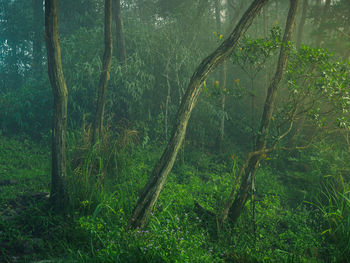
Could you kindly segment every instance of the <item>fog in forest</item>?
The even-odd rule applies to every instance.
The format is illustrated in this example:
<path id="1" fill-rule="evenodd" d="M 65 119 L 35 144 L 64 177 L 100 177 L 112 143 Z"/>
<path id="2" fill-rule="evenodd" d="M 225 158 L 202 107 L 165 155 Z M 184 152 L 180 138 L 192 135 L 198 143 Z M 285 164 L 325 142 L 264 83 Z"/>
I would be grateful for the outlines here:
<path id="1" fill-rule="evenodd" d="M 293 262 L 350 262 L 350 0 L 344 0 L 20 0 L 0 0 L 0 262 Z"/>

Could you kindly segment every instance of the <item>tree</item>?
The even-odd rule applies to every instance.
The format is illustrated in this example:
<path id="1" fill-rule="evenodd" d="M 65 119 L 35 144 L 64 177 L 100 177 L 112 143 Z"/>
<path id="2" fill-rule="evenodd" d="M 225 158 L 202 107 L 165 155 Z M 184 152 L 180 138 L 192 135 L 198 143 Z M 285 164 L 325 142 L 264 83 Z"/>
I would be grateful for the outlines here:
<path id="1" fill-rule="evenodd" d="M 34 25 L 33 50 L 33 61 L 32 65 L 34 72 L 41 72 L 42 66 L 42 51 L 43 29 L 43 22 L 42 20 L 44 15 L 43 14 L 43 1 L 41 0 L 32 0 L 33 16 Z"/>
<path id="2" fill-rule="evenodd" d="M 286 25 L 279 57 L 276 72 L 270 84 L 265 102 L 262 118 L 261 119 L 259 132 L 255 143 L 254 152 L 249 153 L 237 179 L 241 181 L 240 187 L 236 196 L 236 185 L 233 189 L 230 196 L 224 205 L 221 217 L 221 223 L 225 221 L 229 214 L 231 219 L 234 223 L 237 220 L 242 210 L 245 205 L 251 189 L 255 191 L 254 183 L 255 175 L 262 157 L 263 157 L 266 152 L 267 137 L 269 133 L 269 128 L 279 85 L 285 72 L 288 60 L 289 50 L 288 50 L 294 26 L 299 0 L 290 0 L 290 8 L 288 14 Z"/>
<path id="3" fill-rule="evenodd" d="M 319 16 L 319 20 L 318 29 L 320 31 L 322 31 L 322 23 L 327 17 L 327 13 L 328 15 L 331 4 L 331 0 L 326 0 L 325 4 L 323 8 L 321 16 Z M 322 32 L 318 32 L 318 34 L 316 38 L 316 43 L 314 44 L 318 47 L 320 47 L 322 40 Z"/>
<path id="4" fill-rule="evenodd" d="M 99 82 L 98 91 L 98 96 L 97 101 L 96 110 L 92 127 L 92 134 L 91 139 L 92 145 L 96 143 L 99 139 L 103 131 L 104 110 L 106 101 L 106 94 L 108 83 L 110 76 L 110 72 L 112 57 L 113 46 L 112 37 L 112 0 L 105 0 L 105 13 L 104 28 L 104 32 L 105 52 L 104 50 L 102 69 Z"/>
<path id="5" fill-rule="evenodd" d="M 225 60 L 222 67 L 219 71 L 220 78 L 219 82 L 221 90 L 223 90 L 221 98 L 221 108 L 222 114 L 221 119 L 219 136 L 218 140 L 218 144 L 220 151 L 222 150 L 222 146 L 224 138 L 225 124 L 226 115 L 225 112 L 226 96 L 225 94 L 227 74 L 227 65 Z M 215 11 L 216 23 L 217 31 L 219 35 L 222 33 L 221 12 L 221 1 L 219 0 L 215 0 Z"/>
<path id="6" fill-rule="evenodd" d="M 143 190 L 134 209 L 131 217 L 129 220 L 129 227 L 135 228 L 138 227 L 143 228 L 147 223 L 151 212 L 156 202 L 175 161 L 178 152 L 184 139 L 187 125 L 193 109 L 198 99 L 201 89 L 202 84 L 211 72 L 230 55 L 236 46 L 239 40 L 249 27 L 262 8 L 267 2 L 267 0 L 255 0 L 247 10 L 234 30 L 222 44 L 211 54 L 200 63 L 192 76 L 177 114 L 174 125 L 172 135 L 161 157 L 152 171 L 152 175 Z"/>
<path id="7" fill-rule="evenodd" d="M 66 170 L 66 138 L 67 116 L 67 105 L 68 93 L 62 69 L 61 58 L 61 53 L 58 29 L 58 0 L 45 0 L 45 22 L 46 44 L 48 64 L 48 72 L 54 98 L 53 126 L 52 127 L 52 162 L 51 193 L 50 197 L 53 207 L 58 211 L 62 210 L 67 200 L 67 195 L 65 186 Z"/>
<path id="8" fill-rule="evenodd" d="M 306 18 L 308 6 L 308 0 L 304 0 L 303 2 L 302 9 L 302 13 L 299 24 L 297 35 L 296 43 L 296 47 L 299 49 L 301 45 L 302 39 Z"/>
<path id="9" fill-rule="evenodd" d="M 114 10 L 115 17 L 114 15 L 116 27 L 117 52 L 117 58 L 119 63 L 121 64 L 125 64 L 126 62 L 126 52 L 124 35 L 123 30 L 123 24 L 121 14 L 121 5 L 120 0 L 114 0 L 114 6 L 115 12 Z"/>

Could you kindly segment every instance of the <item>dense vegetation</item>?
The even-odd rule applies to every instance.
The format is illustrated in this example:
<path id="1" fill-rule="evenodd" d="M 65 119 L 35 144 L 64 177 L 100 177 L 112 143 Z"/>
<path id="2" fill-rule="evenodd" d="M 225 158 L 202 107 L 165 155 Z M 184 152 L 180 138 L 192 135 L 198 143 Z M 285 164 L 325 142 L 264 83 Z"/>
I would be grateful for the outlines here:
<path id="1" fill-rule="evenodd" d="M 58 21 L 63 73 L 68 91 L 68 108 L 66 138 L 66 174 L 63 178 L 64 193 L 55 195 L 65 206 L 58 209 L 53 200 L 52 174 L 55 168 L 52 164 L 52 121 L 55 117 L 52 84 L 46 50 L 49 35 L 43 0 L 14 0 L 0 2 L 0 262 L 350 262 L 350 4 L 348 0 L 300 1 L 291 41 L 286 37 L 288 28 L 287 17 L 295 0 L 269 0 L 233 48 L 198 85 L 198 96 L 184 139 L 180 142 L 175 162 L 158 197 L 145 224 L 133 225 L 132 219 L 157 173 L 157 168 L 174 137 L 174 132 L 183 120 L 178 117 L 196 73 L 215 50 L 224 50 L 245 12 L 254 1 L 234 0 L 123 0 L 60 0 Z M 108 36 L 106 32 L 107 2 L 113 2 L 113 46 L 110 69 L 108 63 Z M 106 90 L 101 129 L 96 128 L 97 104 L 101 104 L 100 89 L 105 84 Z M 286 62 L 285 67 L 279 67 L 284 56 Z M 281 81 L 275 81 L 280 71 Z M 270 96 L 275 98 L 272 103 L 267 100 Z"/>

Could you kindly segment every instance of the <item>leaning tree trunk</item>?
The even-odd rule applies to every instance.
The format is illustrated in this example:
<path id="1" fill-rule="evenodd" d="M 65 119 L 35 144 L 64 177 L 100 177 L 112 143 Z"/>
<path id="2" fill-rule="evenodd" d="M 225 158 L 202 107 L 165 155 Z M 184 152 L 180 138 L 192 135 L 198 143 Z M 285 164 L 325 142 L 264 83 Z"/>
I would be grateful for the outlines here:
<path id="1" fill-rule="evenodd" d="M 260 161 L 266 147 L 268 134 L 276 97 L 279 84 L 283 77 L 287 65 L 288 55 L 288 44 L 291 39 L 295 21 L 299 0 L 290 0 L 290 7 L 286 24 L 276 72 L 272 81 L 269 87 L 265 103 L 259 131 L 255 145 L 255 152 L 260 154 L 252 154 L 250 158 L 246 169 L 244 173 L 238 194 L 233 202 L 236 191 L 234 187 L 229 198 L 225 203 L 221 217 L 221 222 L 225 221 L 229 214 L 231 220 L 235 222 L 238 218 L 242 210 L 246 203 Z"/>
<path id="2" fill-rule="evenodd" d="M 172 135 L 160 159 L 155 166 L 152 172 L 152 175 L 143 190 L 134 209 L 128 224 L 130 228 L 144 227 L 147 223 L 151 212 L 156 202 L 163 187 L 167 177 L 171 170 L 184 138 L 189 118 L 201 91 L 201 87 L 204 81 L 211 72 L 230 55 L 236 46 L 239 40 L 249 27 L 254 19 L 268 0 L 255 0 L 248 9 L 234 30 L 222 44 L 210 55 L 202 61 L 192 76 L 177 114 L 175 121 Z"/>
<path id="3" fill-rule="evenodd" d="M 114 10 L 115 18 L 116 32 L 117 50 L 116 48 L 118 62 L 121 64 L 125 64 L 126 62 L 126 52 L 124 35 L 123 30 L 123 25 L 121 13 L 121 5 L 120 0 L 114 0 L 114 6 L 115 12 Z"/>
<path id="4" fill-rule="evenodd" d="M 104 35 L 105 49 L 103 57 L 103 61 L 102 70 L 100 77 L 98 91 L 98 95 L 95 115 L 93 124 L 92 125 L 92 137 L 91 135 L 92 145 L 93 145 L 99 140 L 103 131 L 104 109 L 105 108 L 106 94 L 110 72 L 112 56 L 113 45 L 112 38 L 112 0 L 105 0 L 105 10 L 104 31 Z"/>
<path id="5" fill-rule="evenodd" d="M 46 42 L 48 65 L 48 72 L 54 98 L 54 108 L 52 134 L 52 166 L 51 189 L 50 199 L 55 210 L 62 211 L 67 200 L 67 194 L 65 186 L 66 170 L 66 137 L 67 115 L 67 103 L 68 93 L 62 69 L 61 58 L 61 54 L 58 31 L 58 0 L 45 0 L 45 24 Z"/>

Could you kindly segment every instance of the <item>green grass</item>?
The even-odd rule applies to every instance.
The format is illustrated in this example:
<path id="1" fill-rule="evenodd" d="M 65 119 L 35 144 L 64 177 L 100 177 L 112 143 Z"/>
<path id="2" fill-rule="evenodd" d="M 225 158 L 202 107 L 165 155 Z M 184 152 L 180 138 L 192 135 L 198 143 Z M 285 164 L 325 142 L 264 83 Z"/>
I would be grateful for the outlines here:
<path id="1" fill-rule="evenodd" d="M 256 220 L 255 234 L 252 219 L 252 203 L 250 199 L 235 227 L 228 224 L 217 234 L 215 217 L 196 208 L 197 202 L 213 213 L 217 213 L 230 192 L 239 162 L 234 164 L 232 159 L 219 163 L 209 154 L 204 154 L 188 147 L 187 158 L 194 156 L 201 162 L 192 161 L 185 163 L 177 162 L 156 205 L 148 226 L 145 230 L 126 230 L 127 222 L 139 193 L 151 172 L 153 166 L 162 151 L 159 147 L 142 147 L 136 145 L 125 149 L 112 158 L 115 165 L 106 164 L 106 160 L 99 158 L 100 152 L 91 152 L 84 157 L 80 166 L 69 170 L 69 188 L 71 199 L 69 213 L 65 215 L 56 215 L 50 209 L 46 199 L 27 198 L 29 193 L 48 192 L 49 186 L 50 155 L 45 147 L 36 145 L 31 141 L 0 138 L 0 154 L 1 180 L 9 179 L 16 180 L 16 184 L 9 186 L 1 186 L 0 196 L 2 213 L 5 209 L 19 209 L 11 220 L 0 215 L 0 262 L 35 262 L 41 260 L 49 260 L 53 262 L 216 262 L 334 262 L 341 258 L 337 252 L 337 244 L 326 235 L 330 233 L 322 233 L 330 218 L 322 218 L 319 211 L 302 200 L 292 205 L 288 201 L 298 189 L 289 178 L 287 182 L 280 173 L 269 167 L 269 163 L 265 163 L 258 172 L 256 181 L 257 199 L 255 204 Z M 341 228 L 348 223 L 348 210 L 344 210 Z M 329 209 L 324 211 L 331 213 L 336 207 L 325 204 Z M 111 158 L 111 154 L 107 150 L 101 154 Z M 348 204 L 348 199 L 344 199 L 344 204 Z M 348 233 L 345 227 L 342 232 Z"/>
<path id="2" fill-rule="evenodd" d="M 41 147 L 28 140 L 18 141 L 20 140 L 6 138 L 1 136 L 0 139 L 0 180 L 11 180 L 16 182 L 16 184 L 7 186 L 2 186 L 0 193 L 0 203 L 4 203 L 8 200 L 12 199 L 25 193 L 44 191 L 48 192 L 49 188 L 50 174 L 50 152 L 45 147 Z"/>

